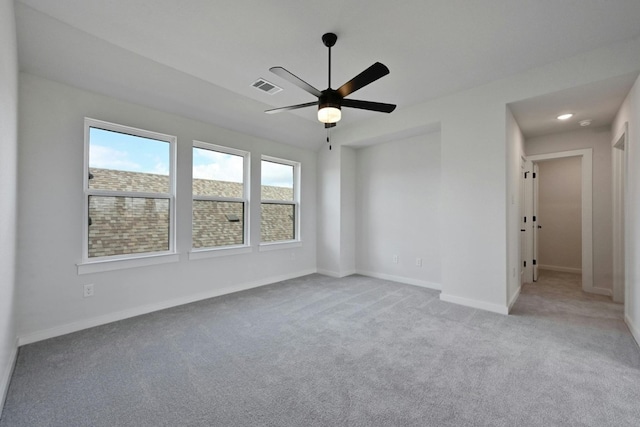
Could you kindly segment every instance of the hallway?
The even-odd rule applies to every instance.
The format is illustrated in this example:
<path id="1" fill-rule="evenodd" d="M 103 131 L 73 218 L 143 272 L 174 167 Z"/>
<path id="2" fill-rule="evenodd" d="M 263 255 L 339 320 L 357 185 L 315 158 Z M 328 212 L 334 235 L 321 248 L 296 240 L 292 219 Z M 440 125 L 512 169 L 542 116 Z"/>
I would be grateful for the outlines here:
<path id="1" fill-rule="evenodd" d="M 559 272 L 541 269 L 538 282 L 524 284 L 519 298 L 514 306 L 511 314 L 515 316 L 529 318 L 541 328 L 544 328 L 548 340 L 568 346 L 576 346 L 591 353 L 595 359 L 603 357 L 616 360 L 623 365 L 636 370 L 640 368 L 640 351 L 623 319 L 623 305 L 612 302 L 611 297 L 586 293 L 581 290 L 581 274 Z M 597 367 L 595 360 L 589 361 L 583 358 L 582 363 Z"/>

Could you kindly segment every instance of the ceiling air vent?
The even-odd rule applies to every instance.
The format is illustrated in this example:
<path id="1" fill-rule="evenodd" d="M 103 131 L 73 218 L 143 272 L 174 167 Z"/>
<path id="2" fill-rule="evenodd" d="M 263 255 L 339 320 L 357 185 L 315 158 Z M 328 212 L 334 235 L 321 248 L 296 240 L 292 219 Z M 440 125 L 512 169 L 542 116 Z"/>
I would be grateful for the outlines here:
<path id="1" fill-rule="evenodd" d="M 253 87 L 269 94 L 272 95 L 279 92 L 283 90 L 283 89 L 268 81 L 262 78 L 257 79 L 252 85 Z"/>

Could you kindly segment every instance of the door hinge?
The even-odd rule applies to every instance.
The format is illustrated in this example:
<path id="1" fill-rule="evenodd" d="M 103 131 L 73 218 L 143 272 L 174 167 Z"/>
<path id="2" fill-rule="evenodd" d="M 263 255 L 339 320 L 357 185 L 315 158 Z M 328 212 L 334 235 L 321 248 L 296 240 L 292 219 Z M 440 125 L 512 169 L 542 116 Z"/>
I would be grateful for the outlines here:
<path id="1" fill-rule="evenodd" d="M 536 175 L 535 171 L 532 175 L 532 176 L 535 180 L 536 177 Z"/>
<path id="2" fill-rule="evenodd" d="M 528 222 L 527 221 L 526 215 L 524 218 L 524 223 Z"/>
<path id="3" fill-rule="evenodd" d="M 524 267 L 528 266 L 526 265 L 526 261 L 524 261 Z"/>
<path id="4" fill-rule="evenodd" d="M 534 259 L 533 261 L 533 265 L 537 265 L 537 260 Z"/>
<path id="5" fill-rule="evenodd" d="M 532 218 L 533 221 L 536 222 L 536 217 L 535 214 Z"/>
<path id="6" fill-rule="evenodd" d="M 528 175 L 529 171 L 525 171 L 524 173 L 524 177 L 526 180 L 527 177 L 527 173 Z"/>

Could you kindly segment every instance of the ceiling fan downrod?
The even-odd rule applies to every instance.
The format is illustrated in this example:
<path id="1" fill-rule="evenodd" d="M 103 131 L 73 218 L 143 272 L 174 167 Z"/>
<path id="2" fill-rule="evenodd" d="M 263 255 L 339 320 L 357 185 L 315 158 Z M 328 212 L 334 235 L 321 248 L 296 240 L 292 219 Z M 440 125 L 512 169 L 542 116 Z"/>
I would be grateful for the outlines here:
<path id="1" fill-rule="evenodd" d="M 331 49 L 335 44 L 337 40 L 337 35 L 334 33 L 326 33 L 322 36 L 322 40 L 325 46 L 328 47 L 328 88 L 331 88 Z"/>

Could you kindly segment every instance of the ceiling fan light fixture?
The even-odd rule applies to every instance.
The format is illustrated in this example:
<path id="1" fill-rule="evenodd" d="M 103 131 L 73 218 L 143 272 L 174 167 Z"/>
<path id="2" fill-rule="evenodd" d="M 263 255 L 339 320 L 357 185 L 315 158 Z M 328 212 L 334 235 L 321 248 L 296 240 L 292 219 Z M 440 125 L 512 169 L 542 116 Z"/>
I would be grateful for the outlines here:
<path id="1" fill-rule="evenodd" d="M 335 90 L 328 89 L 322 92 L 319 98 L 318 109 L 318 120 L 323 123 L 337 123 L 341 118 L 341 98 Z"/>
<path id="2" fill-rule="evenodd" d="M 341 108 L 334 106 L 320 106 L 318 110 L 318 120 L 323 123 L 334 123 L 338 122 L 341 118 Z"/>

